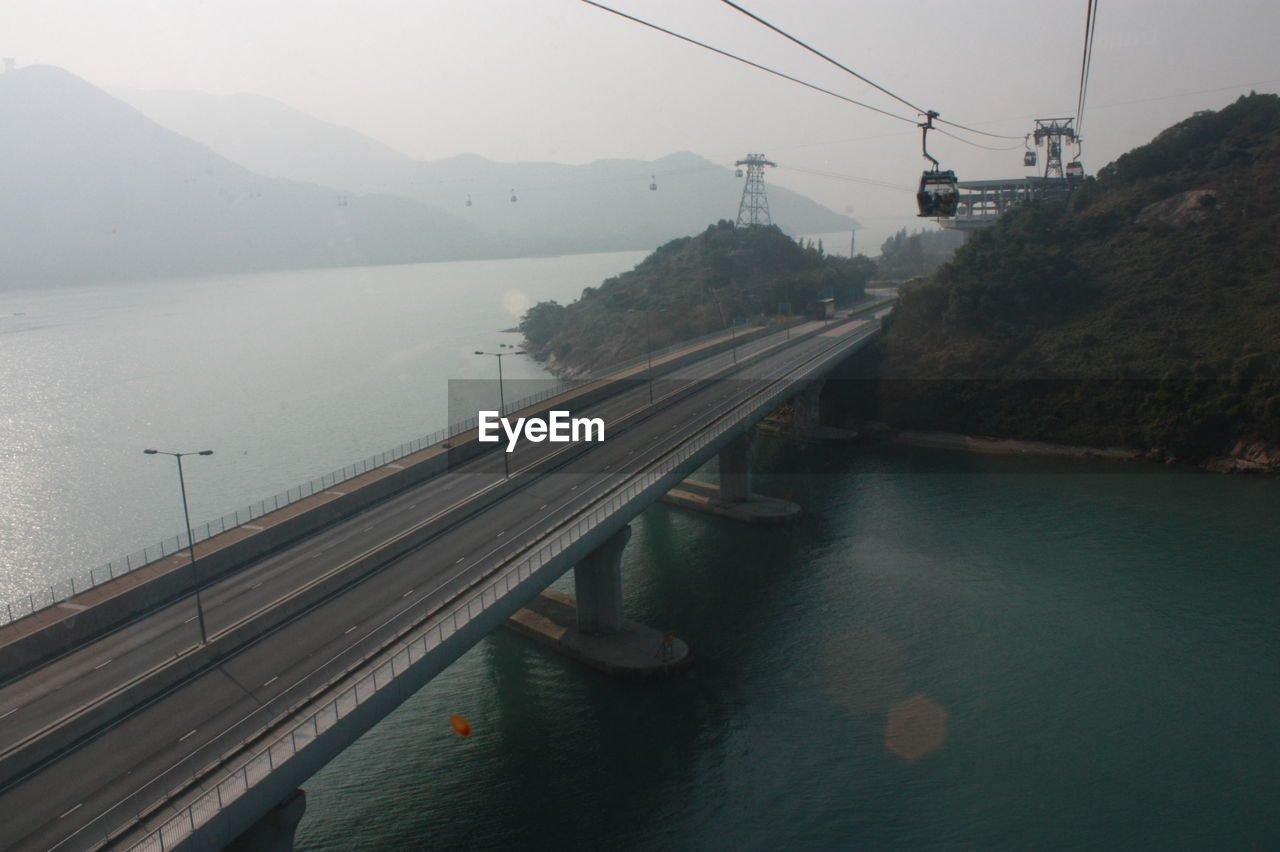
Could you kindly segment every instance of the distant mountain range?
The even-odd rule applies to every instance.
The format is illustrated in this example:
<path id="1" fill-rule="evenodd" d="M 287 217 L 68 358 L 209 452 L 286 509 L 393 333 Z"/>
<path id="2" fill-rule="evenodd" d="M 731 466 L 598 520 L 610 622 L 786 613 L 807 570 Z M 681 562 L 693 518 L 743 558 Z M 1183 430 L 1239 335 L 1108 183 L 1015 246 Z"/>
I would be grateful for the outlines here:
<path id="1" fill-rule="evenodd" d="M 217 96 L 193 93 L 117 91 L 114 96 L 59 68 L 32 65 L 0 76 L 0 287 L 274 269 L 395 263 L 650 248 L 677 236 L 700 232 L 710 222 L 735 216 L 741 185 L 730 170 L 685 152 L 653 162 L 608 160 L 581 166 L 495 163 L 470 154 L 425 164 L 348 129 L 314 119 L 279 102 L 253 95 Z M 848 230 L 855 222 L 782 188 L 769 187 L 774 221 L 794 234 Z"/>
<path id="2" fill-rule="evenodd" d="M 223 158 L 205 146 L 159 126 L 133 108 L 67 72 L 49 66 L 33 66 L 0 76 L 0 187 L 0 287 L 272 269 L 410 262 L 490 255 L 497 249 L 475 226 L 426 205 L 396 196 L 348 196 L 324 186 L 264 177 Z"/>
<path id="3" fill-rule="evenodd" d="M 472 154 L 423 163 L 349 129 L 318 120 L 274 100 L 255 95 L 214 96 L 196 92 L 117 90 L 112 92 L 162 125 L 203 143 L 230 160 L 265 176 L 323 184 L 355 193 L 390 193 L 429 203 L 475 225 L 501 243 L 503 254 L 522 255 L 651 248 L 677 237 L 701 233 L 709 223 L 735 218 L 743 185 L 731 169 L 684 151 L 655 161 L 603 160 L 585 165 L 538 163 L 498 163 Z M 857 223 L 783 187 L 769 186 L 768 193 L 773 222 L 792 235 L 851 230 Z"/>

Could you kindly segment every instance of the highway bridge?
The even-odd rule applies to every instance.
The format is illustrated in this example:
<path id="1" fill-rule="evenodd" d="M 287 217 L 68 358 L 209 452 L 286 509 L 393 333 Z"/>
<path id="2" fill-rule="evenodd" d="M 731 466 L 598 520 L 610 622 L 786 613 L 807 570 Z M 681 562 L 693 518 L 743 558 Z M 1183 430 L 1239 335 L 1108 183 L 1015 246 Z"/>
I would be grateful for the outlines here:
<path id="1" fill-rule="evenodd" d="M 722 453 L 722 480 L 748 490 L 742 442 L 754 424 L 797 394 L 814 395 L 825 373 L 878 334 L 883 302 L 849 316 L 739 334 L 674 352 L 645 368 L 582 386 L 520 414 L 567 408 L 575 415 L 604 418 L 606 441 L 587 444 L 524 443 L 509 457 L 511 477 L 504 476 L 504 454 L 466 432 L 265 516 L 196 547 L 208 643 L 201 643 L 189 557 L 181 553 L 97 587 L 48 614 L 37 613 L 0 629 L 0 847 L 19 849 L 220 849 L 289 798 L 308 777 L 560 576 L 615 542 L 632 519 L 718 453 Z"/>

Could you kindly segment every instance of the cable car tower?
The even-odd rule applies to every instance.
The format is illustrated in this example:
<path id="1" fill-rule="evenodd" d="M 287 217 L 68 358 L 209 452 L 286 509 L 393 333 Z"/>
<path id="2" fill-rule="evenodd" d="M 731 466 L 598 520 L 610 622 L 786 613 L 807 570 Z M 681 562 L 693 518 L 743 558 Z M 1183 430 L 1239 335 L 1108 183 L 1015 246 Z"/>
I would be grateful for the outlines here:
<path id="1" fill-rule="evenodd" d="M 748 154 L 746 158 L 735 163 L 738 175 L 742 175 L 741 166 L 747 166 L 746 179 L 736 222 L 736 226 L 772 225 L 768 205 L 764 179 L 764 167 L 776 167 L 776 163 L 767 160 L 763 154 Z"/>
<path id="2" fill-rule="evenodd" d="M 1073 118 L 1035 119 L 1034 142 L 1037 147 L 1044 145 L 1046 150 L 1044 177 L 1066 178 L 1062 162 L 1062 149 L 1064 141 L 1078 146 L 1081 141 L 1075 131 Z M 1030 157 L 1030 164 L 1034 165 L 1034 157 Z M 1077 161 L 1072 165 L 1079 165 Z"/>

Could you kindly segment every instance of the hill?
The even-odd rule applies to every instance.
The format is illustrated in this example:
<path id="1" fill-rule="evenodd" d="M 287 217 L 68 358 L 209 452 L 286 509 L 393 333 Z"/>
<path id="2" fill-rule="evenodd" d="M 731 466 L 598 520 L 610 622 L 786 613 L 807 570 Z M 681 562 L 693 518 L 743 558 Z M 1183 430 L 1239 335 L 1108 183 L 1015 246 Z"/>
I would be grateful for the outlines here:
<path id="1" fill-rule="evenodd" d="M 664 244 L 630 271 L 604 281 L 599 287 L 587 288 L 579 299 L 565 307 L 554 302 L 538 303 L 526 313 L 520 325 L 528 349 L 540 360 L 548 360 L 552 369 L 561 374 L 583 374 L 673 343 L 724 328 L 735 318 L 760 319 L 777 314 L 780 303 L 790 303 L 794 312 L 802 311 L 806 303 L 827 293 L 843 305 L 861 298 L 875 265 L 863 255 L 854 258 L 826 255 L 819 246 L 798 244 L 776 227 L 737 227 L 725 219 L 696 236 L 677 239 Z"/>
<path id="2" fill-rule="evenodd" d="M 0 115 L 6 129 L 0 137 L 0 220 L 0 286 L 9 287 L 270 269 L 414 262 L 476 256 L 496 251 L 482 233 L 467 223 L 409 199 L 381 196 L 347 197 L 326 187 L 262 177 L 226 160 L 204 146 L 157 125 L 136 110 L 66 71 L 48 66 L 33 66 L 0 76 Z"/>
<path id="3" fill-rule="evenodd" d="M 707 223 L 735 215 L 743 186 L 732 169 L 684 151 L 651 161 L 609 159 L 581 165 L 546 163 L 503 163 L 468 154 L 423 163 L 350 129 L 322 121 L 272 99 L 250 94 L 216 96 L 198 92 L 150 92 L 122 89 L 113 92 L 161 125 L 204 144 L 223 157 L 267 177 L 322 184 L 349 192 L 398 195 L 432 205 L 468 222 L 502 245 L 503 254 L 514 256 L 649 249 L 676 237 L 697 234 Z M 769 186 L 772 219 L 788 234 L 828 233 L 856 228 L 856 222 L 783 187 Z"/>
<path id="4" fill-rule="evenodd" d="M 1267 463 L 1268 445 L 1280 442 L 1280 198 L 1280 97 L 1254 94 L 1218 112 L 1198 113 L 1120 158 L 1077 191 L 1069 206 L 1037 205 L 1014 211 L 989 230 L 979 232 L 925 283 L 906 291 L 882 340 L 851 367 L 851 376 L 862 378 L 840 401 L 850 413 L 904 427 L 1101 446 L 1116 445 L 1199 459 L 1229 454 Z"/>

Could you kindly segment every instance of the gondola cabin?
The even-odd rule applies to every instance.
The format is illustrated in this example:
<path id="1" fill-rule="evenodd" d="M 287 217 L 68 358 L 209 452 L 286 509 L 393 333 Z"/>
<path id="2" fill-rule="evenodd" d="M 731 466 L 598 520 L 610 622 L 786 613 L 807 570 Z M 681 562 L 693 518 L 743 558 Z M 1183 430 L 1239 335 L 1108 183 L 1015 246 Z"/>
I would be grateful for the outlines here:
<path id="1" fill-rule="evenodd" d="M 1069 179 L 1083 179 L 1085 175 L 1082 163 L 1078 161 L 1070 161 L 1065 168 L 1065 176 Z"/>
<path id="2" fill-rule="evenodd" d="M 1026 151 L 1024 154 L 1024 167 L 1033 167 L 1037 165 L 1037 155 L 1035 151 Z"/>
<path id="3" fill-rule="evenodd" d="M 947 218 L 955 216 L 959 202 L 958 181 L 952 170 L 935 170 L 925 171 L 922 175 L 917 196 L 920 217 L 933 218 Z"/>

